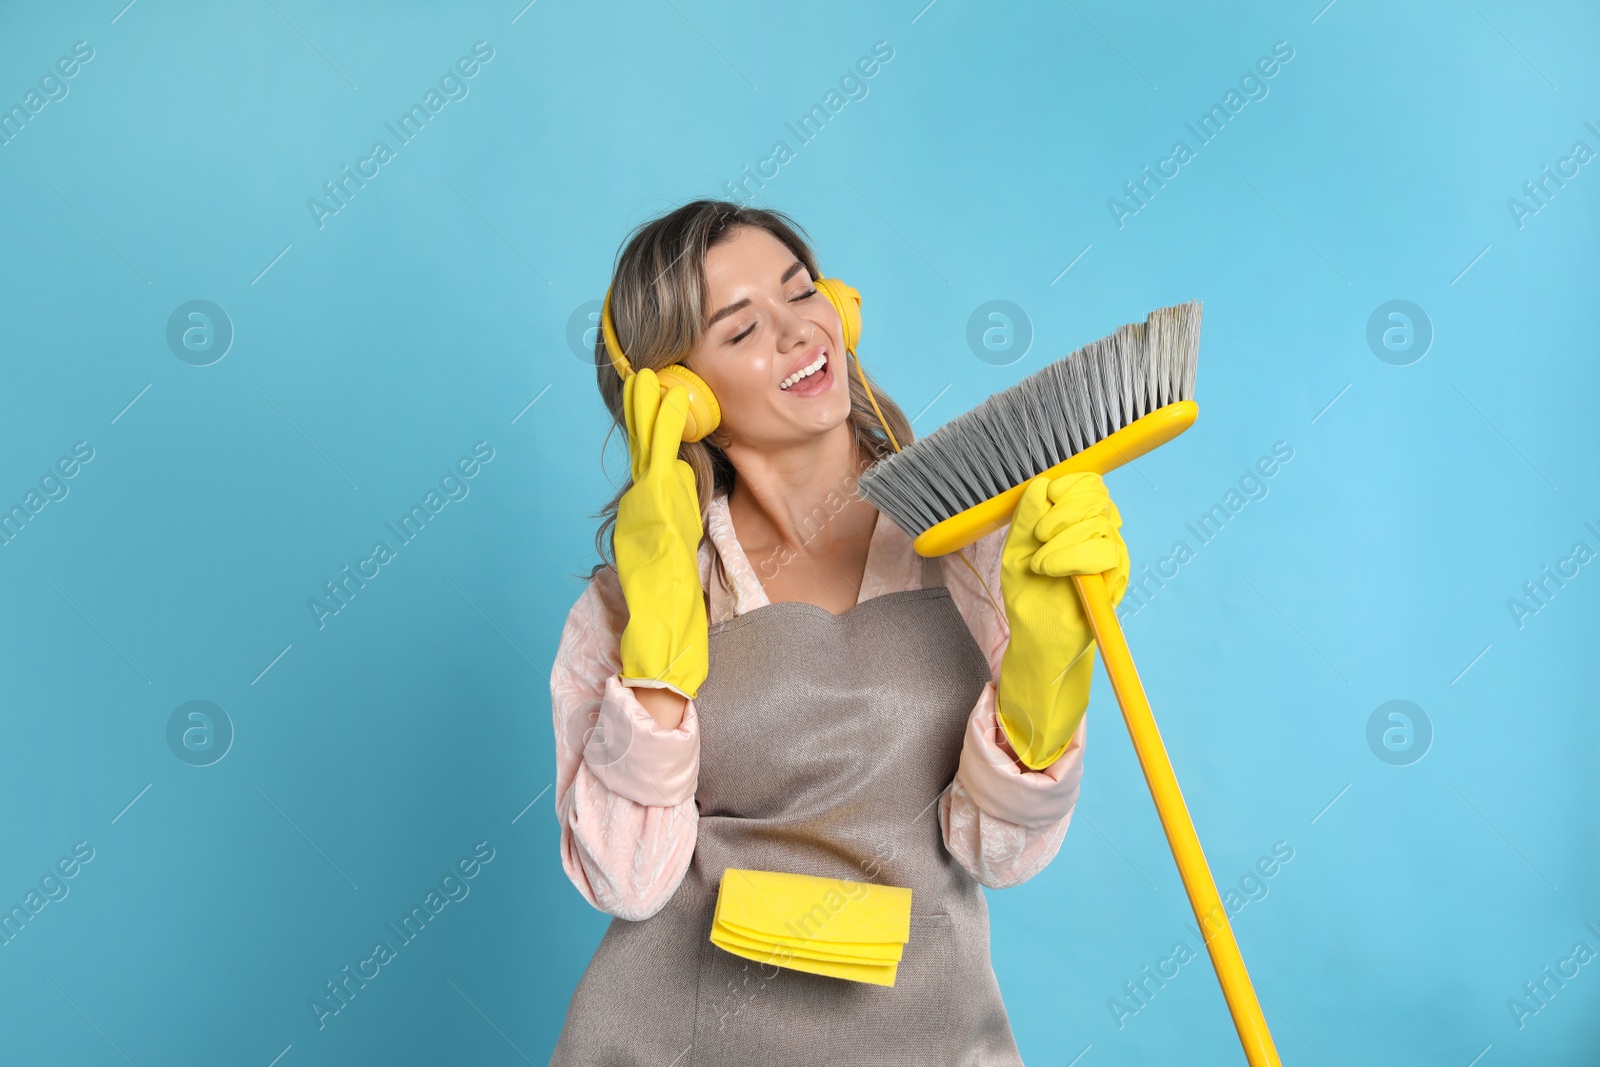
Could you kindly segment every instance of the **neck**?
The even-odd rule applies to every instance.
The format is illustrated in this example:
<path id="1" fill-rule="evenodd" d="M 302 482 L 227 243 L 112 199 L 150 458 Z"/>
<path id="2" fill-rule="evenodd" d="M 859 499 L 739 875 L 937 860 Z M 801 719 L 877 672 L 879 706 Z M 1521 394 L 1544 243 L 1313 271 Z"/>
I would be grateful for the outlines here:
<path id="1" fill-rule="evenodd" d="M 877 519 L 877 508 L 856 492 L 856 482 L 869 461 L 858 451 L 850 424 L 846 422 L 806 442 L 774 450 L 754 450 L 731 446 L 727 453 L 737 472 L 728 507 L 743 544 L 767 549 L 786 547 L 801 555 L 823 552 L 836 541 L 869 538 Z"/>

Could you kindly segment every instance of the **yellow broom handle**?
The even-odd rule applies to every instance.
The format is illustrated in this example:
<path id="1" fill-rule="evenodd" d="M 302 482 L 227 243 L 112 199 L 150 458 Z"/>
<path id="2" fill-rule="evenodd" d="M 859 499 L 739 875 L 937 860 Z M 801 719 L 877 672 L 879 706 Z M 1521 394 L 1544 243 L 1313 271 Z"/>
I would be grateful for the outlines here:
<path id="1" fill-rule="evenodd" d="M 1129 730 L 1138 758 L 1250 1067 L 1279 1067 L 1280 1061 L 1216 887 L 1112 605 L 1102 574 L 1072 576 Z"/>

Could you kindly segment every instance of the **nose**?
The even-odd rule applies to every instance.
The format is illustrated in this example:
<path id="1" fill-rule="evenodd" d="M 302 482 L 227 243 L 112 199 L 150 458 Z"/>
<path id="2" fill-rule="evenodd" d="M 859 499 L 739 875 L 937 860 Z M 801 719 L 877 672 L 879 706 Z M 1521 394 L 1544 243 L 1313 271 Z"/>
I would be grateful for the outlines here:
<path id="1" fill-rule="evenodd" d="M 792 304 L 786 301 L 782 301 L 782 310 L 775 319 L 784 347 L 791 347 L 796 344 L 809 345 L 813 341 L 818 330 L 818 324 L 801 310 L 817 298 L 812 298 L 801 304 Z"/>

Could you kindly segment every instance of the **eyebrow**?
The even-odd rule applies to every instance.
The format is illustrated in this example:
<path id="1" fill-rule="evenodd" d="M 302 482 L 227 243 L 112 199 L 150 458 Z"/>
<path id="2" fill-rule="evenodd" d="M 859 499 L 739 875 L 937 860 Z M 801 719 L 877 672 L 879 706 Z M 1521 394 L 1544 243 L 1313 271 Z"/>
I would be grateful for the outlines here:
<path id="1" fill-rule="evenodd" d="M 726 306 L 711 316 L 705 324 L 705 328 L 708 329 L 722 319 L 749 305 L 751 301 L 747 297 Z M 800 270 L 803 265 L 799 260 L 795 260 L 779 279 L 780 285 L 784 284 Z"/>

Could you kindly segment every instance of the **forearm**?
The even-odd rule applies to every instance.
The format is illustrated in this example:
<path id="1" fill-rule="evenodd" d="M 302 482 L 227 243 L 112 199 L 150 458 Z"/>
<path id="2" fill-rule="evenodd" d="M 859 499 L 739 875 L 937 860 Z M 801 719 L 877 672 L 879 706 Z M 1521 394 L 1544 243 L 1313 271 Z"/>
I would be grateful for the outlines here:
<path id="1" fill-rule="evenodd" d="M 997 716 L 1012 750 L 1020 754 L 1023 765 L 1039 770 L 1062 757 L 1088 707 L 1096 648 L 1091 633 L 1086 626 L 1081 629 L 1063 628 L 1045 636 L 1014 630 L 1003 655 L 997 679 Z"/>
<path id="2" fill-rule="evenodd" d="M 1057 855 L 1076 803 L 1081 779 L 1085 724 L 1081 717 L 1066 752 L 1054 763 L 1040 771 L 1026 768 L 1016 757 L 998 723 L 995 708 L 996 688 L 986 685 L 969 719 L 957 775 L 940 799 L 939 815 L 945 846 L 961 866 L 984 886 L 1003 889 L 1030 879 Z"/>
<path id="3" fill-rule="evenodd" d="M 569 615 L 550 675 L 555 748 L 555 812 L 561 827 L 560 858 L 570 880 L 589 903 L 610 915 L 641 920 L 666 905 L 686 871 L 697 835 L 698 727 L 694 702 L 668 690 L 636 689 L 620 682 L 616 640 L 620 593 L 605 573 L 582 596 Z M 663 721 L 648 710 L 640 696 L 660 704 L 681 703 Z"/>
<path id="4" fill-rule="evenodd" d="M 590 904 L 607 914 L 634 921 L 645 919 L 659 911 L 675 893 L 689 865 L 697 838 L 698 810 L 692 798 L 672 806 L 643 804 L 611 791 L 587 764 L 582 764 L 556 805 L 561 827 L 560 849 L 562 866 L 575 887 Z"/>
<path id="5" fill-rule="evenodd" d="M 665 729 L 676 729 L 681 725 L 688 703 L 687 698 L 669 689 L 638 686 L 628 686 L 633 694 L 648 713 Z"/>

